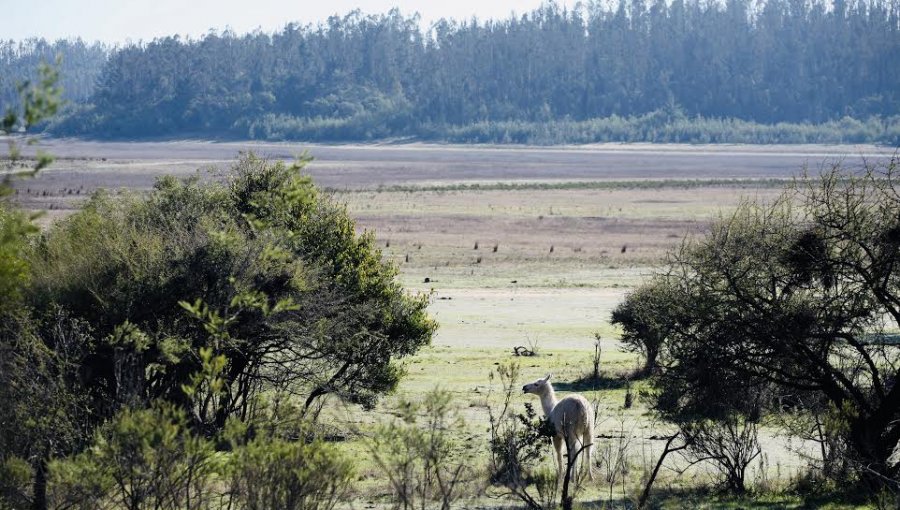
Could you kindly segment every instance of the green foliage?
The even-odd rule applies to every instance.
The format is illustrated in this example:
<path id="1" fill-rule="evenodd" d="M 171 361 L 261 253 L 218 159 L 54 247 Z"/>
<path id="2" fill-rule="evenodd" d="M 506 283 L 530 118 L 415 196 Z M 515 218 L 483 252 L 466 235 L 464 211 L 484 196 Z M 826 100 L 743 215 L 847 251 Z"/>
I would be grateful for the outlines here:
<path id="1" fill-rule="evenodd" d="M 536 122 L 521 120 L 480 121 L 468 124 L 448 126 L 435 126 L 421 134 L 422 138 L 459 143 L 507 143 L 541 145 L 617 142 L 684 143 L 698 144 L 721 143 L 761 144 L 815 144 L 878 143 L 893 145 L 899 144 L 900 116 L 871 116 L 862 120 L 846 117 L 839 120 L 827 120 L 820 122 L 778 122 L 769 124 L 740 117 L 725 118 L 697 116 L 671 118 L 665 114 L 665 110 L 659 109 L 640 115 L 598 117 L 583 120 L 555 119 L 548 122 Z"/>
<path id="2" fill-rule="evenodd" d="M 18 211 L 7 202 L 7 198 L 13 192 L 11 182 L 14 177 L 31 176 L 52 162 L 52 157 L 39 151 L 33 164 L 25 166 L 25 171 L 20 170 L 21 149 L 15 139 L 11 138 L 7 141 L 8 153 L 0 165 L 3 176 L 0 182 L 0 317 L 16 308 L 20 304 L 21 290 L 27 279 L 29 268 L 23 254 L 27 236 L 36 232 L 30 218 Z M 60 91 L 57 85 L 59 74 L 56 68 L 43 63 L 39 68 L 39 81 L 35 84 L 27 82 L 16 84 L 20 98 L 18 106 L 2 103 L 3 118 L 0 122 L 0 134 L 8 134 L 22 131 L 54 114 L 60 103 Z M 29 139 L 27 143 L 32 144 L 35 139 Z"/>
<path id="3" fill-rule="evenodd" d="M 556 507 L 557 486 L 562 483 L 554 472 L 551 482 L 549 473 L 540 467 L 540 460 L 547 457 L 547 447 L 555 432 L 551 423 L 545 419 L 538 419 L 531 403 L 525 403 L 525 413 L 514 413 L 510 406 L 514 394 L 518 394 L 520 390 L 519 383 L 520 365 L 516 363 L 501 363 L 496 370 L 490 374 L 492 383 L 496 378 L 501 384 L 502 405 L 498 408 L 489 407 L 490 437 L 490 453 L 488 471 L 490 483 L 503 489 L 533 510 Z M 533 485 L 537 495 L 533 494 L 529 488 Z"/>
<path id="4" fill-rule="evenodd" d="M 93 325 L 95 341 L 86 362 L 94 398 L 121 404 L 165 399 L 189 410 L 190 419 L 210 431 L 221 428 L 233 413 L 245 416 L 255 395 L 267 387 L 307 396 L 307 407 L 321 395 L 332 394 L 367 405 L 395 387 L 402 373 L 393 359 L 409 355 L 429 342 L 435 325 L 425 312 L 427 296 L 409 297 L 396 281 L 397 268 L 383 262 L 370 234 L 358 235 L 346 210 L 319 193 L 308 177 L 301 175 L 302 164 L 271 163 L 249 154 L 238 161 L 226 185 L 162 178 L 149 196 L 97 194 L 81 211 L 60 222 L 44 235 L 30 260 L 35 268 L 30 301 L 37 310 L 60 306 Z"/>
<path id="5" fill-rule="evenodd" d="M 335 448 L 319 439 L 308 441 L 288 441 L 275 435 L 262 433 L 247 442 L 237 439 L 242 435 L 239 426 L 232 430 L 232 450 L 229 456 L 227 476 L 232 502 L 239 508 L 250 510 L 264 510 L 272 508 L 282 508 L 288 510 L 330 509 L 346 499 L 354 474 L 353 462 Z"/>
<path id="6" fill-rule="evenodd" d="M 353 475 L 353 464 L 333 447 L 314 437 L 290 441 L 276 434 L 268 416 L 253 423 L 254 433 L 245 422 L 232 419 L 216 438 L 219 444 L 229 446 L 226 452 L 215 452 L 216 441 L 203 437 L 190 429 L 186 413 L 168 403 L 156 402 L 146 409 L 123 409 L 108 423 L 100 427 L 92 444 L 80 454 L 54 460 L 50 466 L 50 503 L 56 508 L 78 508 L 179 509 L 234 508 L 250 510 L 275 508 L 294 509 L 330 509 L 345 497 Z"/>
<path id="7" fill-rule="evenodd" d="M 27 491 L 24 485 L 17 483 L 17 492 L 11 503 L 14 507 L 21 507 L 15 501 L 27 500 L 30 504 L 44 497 L 46 478 L 46 462 L 53 456 L 66 453 L 84 444 L 90 434 L 88 427 L 90 417 L 85 392 L 80 383 L 78 368 L 84 357 L 84 342 L 89 336 L 89 327 L 83 322 L 74 319 L 59 310 L 50 310 L 38 320 L 28 316 L 25 310 L 5 311 L 0 322 L 0 464 L 27 462 L 29 467 Z M 0 505 L 10 495 L 0 493 Z M 11 477 L 10 482 L 19 479 Z"/>
<path id="8" fill-rule="evenodd" d="M 53 467 L 55 496 L 61 499 L 60 503 L 87 506 L 104 504 L 131 510 L 148 509 L 190 509 L 209 508 L 212 493 L 211 484 L 216 467 L 216 459 L 212 443 L 189 432 L 184 412 L 167 404 L 157 403 L 150 408 L 137 410 L 125 409 L 100 430 L 94 443 L 87 451 L 70 459 L 56 461 Z"/>
<path id="9" fill-rule="evenodd" d="M 509 421 L 498 425 L 497 434 L 491 441 L 491 450 L 494 467 L 493 482 L 501 484 L 528 484 L 534 466 L 545 454 L 546 447 L 549 443 L 549 438 L 555 434 L 551 425 L 547 420 L 538 418 L 532 403 L 526 403 L 524 412 L 508 417 Z"/>
<path id="10" fill-rule="evenodd" d="M 0 314 L 11 312 L 20 302 L 23 287 L 29 275 L 29 266 L 24 256 L 26 248 L 26 236 L 35 232 L 35 228 L 23 213 L 9 209 L 0 204 Z"/>
<path id="11" fill-rule="evenodd" d="M 658 359 L 664 348 L 672 326 L 671 320 L 666 313 L 677 301 L 671 294 L 672 289 L 662 281 L 647 283 L 627 295 L 624 301 L 613 310 L 611 316 L 611 323 L 621 326 L 623 331 L 621 339 L 626 349 L 640 353 L 645 359 L 644 373 L 651 374 L 657 367 Z"/>
<path id="12" fill-rule="evenodd" d="M 396 506 L 403 509 L 422 508 L 433 502 L 448 510 L 457 500 L 472 496 L 473 466 L 473 447 L 455 436 L 454 431 L 463 430 L 465 426 L 458 410 L 454 409 L 451 393 L 435 389 L 426 394 L 422 402 L 418 403 L 404 400 L 399 403 L 399 419 L 380 426 L 376 431 L 370 445 L 370 451 L 375 461 L 388 477 Z"/>
<path id="13" fill-rule="evenodd" d="M 26 507 L 29 500 L 27 496 L 32 480 L 33 475 L 30 463 L 24 459 L 14 456 L 9 456 L 0 461 L 0 509 L 3 510 Z"/>

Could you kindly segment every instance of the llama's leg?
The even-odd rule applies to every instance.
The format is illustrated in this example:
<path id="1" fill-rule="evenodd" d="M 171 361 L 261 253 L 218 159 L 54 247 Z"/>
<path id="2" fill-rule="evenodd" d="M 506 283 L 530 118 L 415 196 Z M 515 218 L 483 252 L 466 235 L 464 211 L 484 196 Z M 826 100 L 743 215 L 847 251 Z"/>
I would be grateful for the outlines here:
<path id="1" fill-rule="evenodd" d="M 567 470 L 570 465 L 571 467 L 570 480 L 574 483 L 577 479 L 577 458 L 580 447 L 579 442 L 575 434 L 572 434 L 566 437 L 567 457 Z"/>
<path id="2" fill-rule="evenodd" d="M 562 478 L 564 471 L 564 467 L 562 461 L 561 451 L 562 445 L 562 437 L 558 436 L 553 436 L 553 445 L 555 450 L 557 467 L 558 467 L 558 481 L 562 482 Z"/>
<path id="3" fill-rule="evenodd" d="M 593 442 L 593 433 L 589 430 L 584 432 L 582 440 L 584 445 L 588 445 L 582 455 L 585 455 L 583 460 L 587 468 L 588 472 L 589 479 L 592 480 L 594 479 L 593 471 L 592 458 L 592 454 L 594 449 Z"/>

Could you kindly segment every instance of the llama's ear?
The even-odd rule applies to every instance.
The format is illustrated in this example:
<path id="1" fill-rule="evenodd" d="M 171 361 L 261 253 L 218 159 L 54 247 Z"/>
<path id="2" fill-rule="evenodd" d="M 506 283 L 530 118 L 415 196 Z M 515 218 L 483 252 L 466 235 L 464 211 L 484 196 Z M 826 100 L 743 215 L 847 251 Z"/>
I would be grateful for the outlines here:
<path id="1" fill-rule="evenodd" d="M 546 382 L 548 382 L 550 379 L 552 375 L 552 373 L 548 373 L 544 379 L 542 379 Z"/>

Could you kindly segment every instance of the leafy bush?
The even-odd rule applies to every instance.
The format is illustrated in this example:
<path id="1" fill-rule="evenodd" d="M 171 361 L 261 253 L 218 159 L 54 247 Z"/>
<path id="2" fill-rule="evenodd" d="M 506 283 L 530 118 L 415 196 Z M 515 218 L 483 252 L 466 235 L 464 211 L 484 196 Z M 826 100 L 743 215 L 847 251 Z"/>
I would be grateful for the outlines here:
<path id="1" fill-rule="evenodd" d="M 29 490 L 32 483 L 33 474 L 30 463 L 24 459 L 16 456 L 8 456 L 0 461 L 0 510 L 23 508 L 27 506 L 29 501 Z"/>
<path id="2" fill-rule="evenodd" d="M 502 488 L 505 495 L 513 496 L 533 510 L 557 507 L 557 488 L 562 481 L 558 479 L 558 470 L 554 469 L 552 473 L 541 466 L 541 459 L 546 457 L 550 439 L 555 433 L 553 426 L 547 419 L 539 419 L 531 403 L 526 403 L 524 413 L 514 413 L 510 406 L 513 394 L 517 394 L 520 366 L 516 363 L 502 363 L 491 375 L 492 382 L 496 377 L 501 382 L 502 404 L 499 408 L 489 407 L 490 433 L 490 454 L 488 468 L 489 480 L 492 485 Z M 568 499 L 569 494 L 562 494 L 563 500 Z M 533 485 L 534 491 L 529 490 Z"/>
<path id="3" fill-rule="evenodd" d="M 109 504 L 131 510 L 154 509 L 195 509 L 208 508 L 212 498 L 211 482 L 216 469 L 214 449 L 211 442 L 190 432 L 184 412 L 167 404 L 157 403 L 152 408 L 136 410 L 125 409 L 99 431 L 94 443 L 87 451 L 69 459 L 56 461 L 53 466 L 53 493 L 61 506 L 74 505 L 84 507 Z"/>
<path id="4" fill-rule="evenodd" d="M 227 467 L 227 480 L 229 485 L 228 504 L 245 510 L 265 510 L 275 508 L 290 510 L 330 509 L 346 499 L 350 485 L 354 478 L 353 463 L 333 447 L 319 439 L 308 441 L 288 441 L 269 434 L 261 434 L 244 443 L 232 429 L 232 449 Z"/>
<path id="5" fill-rule="evenodd" d="M 234 412 L 246 417 L 251 400 L 264 386 L 288 391 L 306 398 L 306 409 L 321 395 L 335 394 L 353 402 L 371 406 L 379 395 L 394 388 L 402 373 L 393 359 L 411 354 L 429 342 L 435 325 L 426 315 L 427 296 L 409 297 L 396 281 L 397 268 L 383 262 L 371 234 L 358 235 L 345 209 L 321 195 L 298 165 L 271 163 L 248 154 L 237 163 L 226 185 L 162 178 L 149 196 L 98 194 L 79 212 L 55 225 L 42 239 L 30 261 L 35 268 L 30 301 L 37 311 L 59 306 L 93 326 L 84 368 L 97 410 L 163 399 L 189 410 L 188 419 L 209 433 L 220 428 Z M 216 363 L 225 397 L 216 399 L 190 391 L 195 375 L 209 370 Z"/>

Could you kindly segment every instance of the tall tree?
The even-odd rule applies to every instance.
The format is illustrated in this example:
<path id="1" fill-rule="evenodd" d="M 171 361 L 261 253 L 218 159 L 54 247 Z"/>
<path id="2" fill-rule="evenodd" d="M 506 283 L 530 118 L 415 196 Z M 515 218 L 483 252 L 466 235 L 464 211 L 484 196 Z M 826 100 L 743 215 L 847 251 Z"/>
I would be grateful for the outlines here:
<path id="1" fill-rule="evenodd" d="M 863 481 L 876 482 L 897 476 L 898 465 L 888 461 L 900 438 L 900 358 L 895 332 L 900 328 L 900 192 L 897 188 L 898 159 L 881 168 L 868 168 L 861 174 L 836 167 L 820 176 L 803 178 L 774 205 L 745 204 L 732 216 L 719 221 L 705 237 L 685 245 L 661 279 L 632 295 L 646 306 L 656 303 L 668 329 L 661 371 L 655 380 L 658 407 L 670 415 L 699 415 L 717 418 L 736 412 L 757 416 L 766 409 L 780 412 L 779 403 L 826 405 L 830 433 L 845 442 L 846 454 Z M 624 322 L 627 334 L 652 340 L 657 331 L 655 319 L 637 316 L 638 321 Z M 667 295 L 661 304 L 641 297 Z"/>

